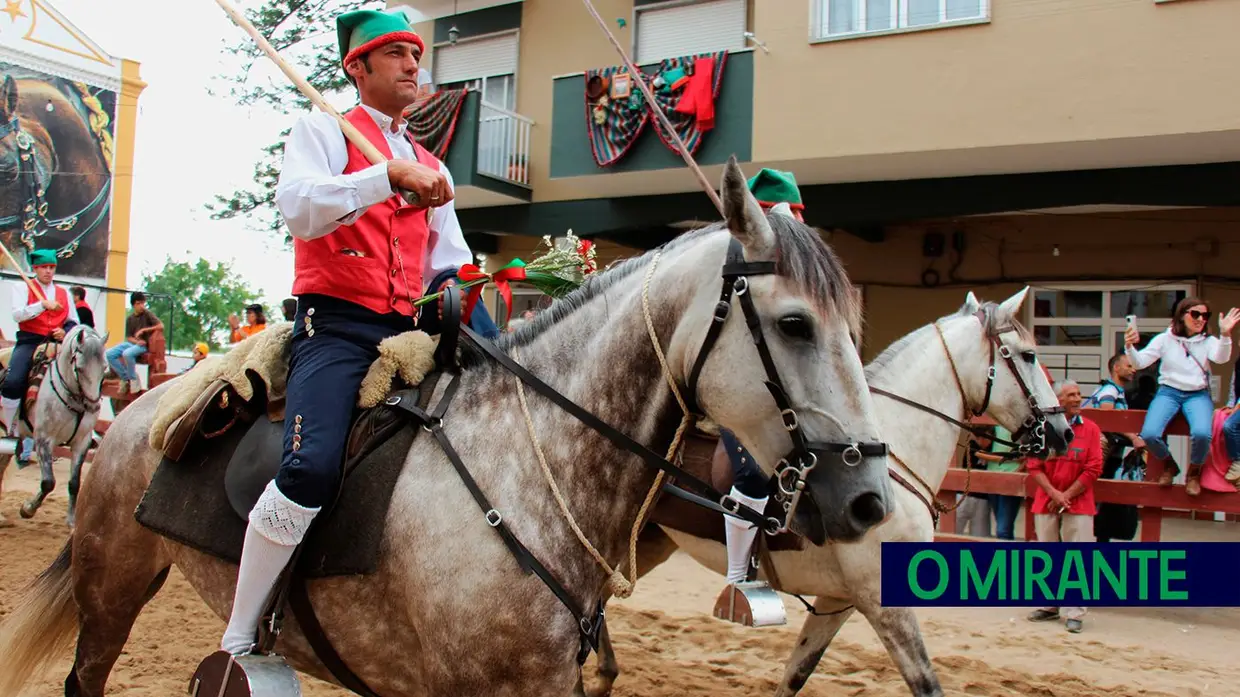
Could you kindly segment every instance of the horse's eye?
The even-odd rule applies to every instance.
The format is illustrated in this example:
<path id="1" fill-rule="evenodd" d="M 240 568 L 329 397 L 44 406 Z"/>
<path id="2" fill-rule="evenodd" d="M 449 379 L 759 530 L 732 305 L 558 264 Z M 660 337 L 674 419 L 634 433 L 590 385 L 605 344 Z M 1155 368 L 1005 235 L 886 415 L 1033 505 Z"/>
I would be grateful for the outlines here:
<path id="1" fill-rule="evenodd" d="M 1036 359 L 1036 352 L 1031 350 L 1021 351 L 1021 356 L 1027 363 L 1031 364 L 1035 363 Z"/>
<path id="2" fill-rule="evenodd" d="M 780 331 L 789 338 L 798 340 L 809 341 L 813 339 L 813 327 L 811 322 L 805 317 L 798 314 L 784 316 L 779 319 L 777 324 Z"/>

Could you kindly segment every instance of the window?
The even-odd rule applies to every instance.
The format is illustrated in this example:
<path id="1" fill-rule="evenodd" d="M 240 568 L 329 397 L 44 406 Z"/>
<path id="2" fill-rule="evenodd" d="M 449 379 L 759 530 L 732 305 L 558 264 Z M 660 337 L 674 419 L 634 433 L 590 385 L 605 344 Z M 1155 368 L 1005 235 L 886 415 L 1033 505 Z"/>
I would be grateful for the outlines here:
<path id="1" fill-rule="evenodd" d="M 433 63 L 435 83 L 442 89 L 456 89 L 467 86 L 475 87 L 482 92 L 483 99 L 501 108 L 512 110 L 515 105 L 515 75 L 517 71 L 518 45 L 518 33 L 509 33 L 461 41 L 454 45 L 434 46 Z"/>
<path id="2" fill-rule="evenodd" d="M 988 19 L 989 0 L 815 0 L 813 6 L 817 15 L 813 19 L 814 38 L 823 39 L 903 29 L 927 28 Z"/>
<path id="3" fill-rule="evenodd" d="M 704 2 L 674 2 L 638 9 L 636 21 L 636 64 L 649 64 L 669 58 L 727 50 L 731 51 L 746 48 L 744 33 L 747 27 L 747 5 L 745 0 L 711 0 Z"/>
<path id="4" fill-rule="evenodd" d="M 1107 375 L 1106 365 L 1110 357 L 1124 350 L 1123 337 L 1127 315 L 1135 315 L 1143 343 L 1167 328 L 1175 304 L 1192 292 L 1189 285 L 1167 285 L 1151 287 L 1133 284 L 1129 286 L 1077 286 L 1033 289 L 1033 302 L 1029 310 L 1029 325 L 1037 340 L 1039 357 L 1056 380 L 1073 379 L 1081 385 L 1082 396 L 1088 397 Z M 1156 378 L 1157 366 L 1151 366 L 1140 373 L 1153 371 Z"/>

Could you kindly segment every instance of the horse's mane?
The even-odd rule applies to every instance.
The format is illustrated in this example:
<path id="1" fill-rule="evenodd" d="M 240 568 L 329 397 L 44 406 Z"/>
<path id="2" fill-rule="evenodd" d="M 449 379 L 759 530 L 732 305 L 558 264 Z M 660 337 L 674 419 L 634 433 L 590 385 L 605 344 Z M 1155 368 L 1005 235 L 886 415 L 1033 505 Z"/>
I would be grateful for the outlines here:
<path id="1" fill-rule="evenodd" d="M 860 300 L 840 260 L 814 229 L 786 215 L 771 212 L 766 218 L 774 233 L 776 274 L 790 281 L 823 310 L 841 314 L 855 340 L 860 337 L 862 318 Z M 518 327 L 514 332 L 501 336 L 496 345 L 505 351 L 525 346 L 603 293 L 647 267 L 652 261 L 655 249 L 641 255 L 617 261 L 605 269 L 588 276 L 582 285 Z M 726 223 L 718 222 L 680 235 L 660 247 L 665 253 L 697 242 L 705 237 L 726 229 Z M 467 367 L 485 360 L 484 356 L 467 343 L 462 346 L 462 363 Z"/>
<path id="2" fill-rule="evenodd" d="M 993 336 L 1006 331 L 1015 331 L 1023 342 L 1032 345 L 1036 343 L 1032 333 L 1014 316 L 1000 313 L 1000 304 L 991 301 L 981 302 L 978 310 L 970 311 L 967 304 L 963 305 L 955 312 L 939 319 L 944 320 L 972 316 L 978 312 L 985 336 Z M 924 333 L 934 331 L 933 325 L 926 325 L 900 338 L 886 348 L 865 367 L 864 371 L 868 382 L 874 383 L 906 348 Z"/>

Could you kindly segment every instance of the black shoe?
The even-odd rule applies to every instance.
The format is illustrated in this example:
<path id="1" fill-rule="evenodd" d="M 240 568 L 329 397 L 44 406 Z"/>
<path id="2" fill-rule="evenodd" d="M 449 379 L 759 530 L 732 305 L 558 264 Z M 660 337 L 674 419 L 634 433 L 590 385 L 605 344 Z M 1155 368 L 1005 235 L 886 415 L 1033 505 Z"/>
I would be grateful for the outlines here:
<path id="1" fill-rule="evenodd" d="M 1073 633 L 1080 633 L 1083 628 L 1083 622 L 1079 619 L 1068 619 L 1066 622 L 1067 631 Z"/>
<path id="2" fill-rule="evenodd" d="M 1027 616 L 1028 621 L 1038 622 L 1055 621 L 1061 618 L 1058 612 L 1044 609 L 1036 609 Z"/>

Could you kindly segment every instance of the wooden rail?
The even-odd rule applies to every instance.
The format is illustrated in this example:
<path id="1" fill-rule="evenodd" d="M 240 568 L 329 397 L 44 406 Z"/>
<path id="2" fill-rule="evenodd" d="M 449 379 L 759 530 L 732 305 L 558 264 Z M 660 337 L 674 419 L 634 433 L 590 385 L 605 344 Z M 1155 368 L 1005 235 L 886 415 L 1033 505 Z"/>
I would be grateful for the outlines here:
<path id="1" fill-rule="evenodd" d="M 1141 525 L 1140 540 L 1144 542 L 1160 541 L 1163 517 L 1181 512 L 1223 513 L 1229 516 L 1240 516 L 1240 494 L 1214 492 L 1203 489 L 1199 496 L 1190 497 L 1183 486 L 1161 487 L 1156 483 L 1165 466 L 1164 460 L 1148 456 L 1145 482 L 1134 482 L 1100 479 L 1093 485 L 1096 502 L 1138 506 Z M 957 494 L 964 491 L 967 477 L 970 492 L 1025 497 L 1025 540 L 1035 540 L 1032 506 L 1032 497 L 1037 485 L 1028 473 L 975 470 L 970 475 L 955 460 L 948 470 L 938 493 L 939 500 L 948 505 L 953 503 Z M 1096 423 L 1104 433 L 1139 433 L 1145 418 L 1146 411 L 1082 409 L 1082 414 Z M 975 541 L 982 538 L 955 535 L 955 510 L 942 515 L 936 539 L 947 541 Z M 1168 427 L 1166 435 L 1188 435 L 1188 425 L 1182 416 L 1177 416 Z M 979 417 L 973 422 L 987 424 L 995 423 L 986 417 Z"/>

